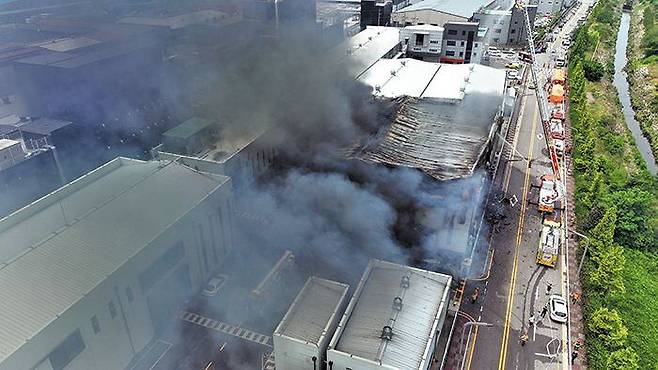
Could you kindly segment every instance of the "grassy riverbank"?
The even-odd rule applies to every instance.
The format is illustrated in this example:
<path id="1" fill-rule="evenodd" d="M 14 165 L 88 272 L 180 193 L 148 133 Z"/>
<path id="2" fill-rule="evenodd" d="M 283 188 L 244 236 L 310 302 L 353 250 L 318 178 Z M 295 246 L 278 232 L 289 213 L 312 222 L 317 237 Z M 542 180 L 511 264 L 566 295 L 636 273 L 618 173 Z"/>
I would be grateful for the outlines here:
<path id="1" fill-rule="evenodd" d="M 627 69 L 629 83 L 631 87 L 631 97 L 632 105 L 643 132 L 649 141 L 654 155 L 658 157 L 658 1 L 638 1 L 632 12 L 631 29 L 629 35 L 629 44 L 628 53 L 629 63 Z"/>
<path id="2" fill-rule="evenodd" d="M 658 291 L 658 258 L 651 252 L 658 252 L 658 181 L 649 174 L 624 121 L 619 100 L 612 82 L 614 71 L 614 50 L 621 13 L 622 0 L 600 0 L 586 24 L 580 28 L 570 51 L 569 69 L 570 101 L 570 117 L 573 129 L 574 149 L 573 153 L 577 223 L 577 228 L 591 239 L 580 243 L 588 245 L 590 253 L 584 271 L 586 332 L 589 367 L 593 369 L 654 369 L 657 359 L 658 338 L 653 324 L 658 307 L 654 292 Z"/>

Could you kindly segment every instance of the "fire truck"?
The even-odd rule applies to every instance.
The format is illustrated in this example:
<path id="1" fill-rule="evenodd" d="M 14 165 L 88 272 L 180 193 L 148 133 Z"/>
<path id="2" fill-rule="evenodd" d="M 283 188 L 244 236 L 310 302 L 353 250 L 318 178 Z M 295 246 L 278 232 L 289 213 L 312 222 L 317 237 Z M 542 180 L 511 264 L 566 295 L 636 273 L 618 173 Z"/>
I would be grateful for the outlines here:
<path id="1" fill-rule="evenodd" d="M 536 259 L 536 263 L 542 265 L 550 267 L 555 267 L 557 262 L 561 241 L 561 233 L 562 231 L 559 223 L 550 218 L 546 218 L 543 223 Z"/>

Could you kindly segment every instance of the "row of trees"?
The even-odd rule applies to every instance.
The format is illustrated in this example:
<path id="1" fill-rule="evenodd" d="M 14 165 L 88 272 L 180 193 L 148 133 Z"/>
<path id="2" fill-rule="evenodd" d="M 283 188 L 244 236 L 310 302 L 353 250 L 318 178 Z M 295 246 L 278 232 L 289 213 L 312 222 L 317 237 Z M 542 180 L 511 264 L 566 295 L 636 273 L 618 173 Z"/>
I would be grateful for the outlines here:
<path id="1" fill-rule="evenodd" d="M 623 274 L 626 263 L 622 246 L 657 249 L 655 227 L 657 218 L 655 194 L 656 182 L 645 170 L 634 176 L 630 176 L 625 168 L 620 168 L 618 160 L 625 150 L 625 142 L 615 130 L 615 119 L 591 108 L 587 95 L 588 81 L 596 82 L 605 77 L 606 71 L 602 64 L 595 60 L 590 60 L 588 56 L 599 42 L 610 44 L 609 35 L 596 25 L 610 25 L 614 23 L 615 7 L 619 7 L 618 0 L 601 0 L 594 9 L 590 21 L 578 30 L 570 51 L 569 73 L 570 89 L 570 117 L 574 134 L 574 147 L 573 158 L 576 171 L 576 211 L 580 226 L 591 236 L 580 245 L 589 249 L 590 254 L 584 269 L 586 294 L 587 343 L 591 369 L 639 369 L 639 359 L 633 348 L 627 345 L 628 330 L 617 311 L 609 307 L 612 299 L 625 291 Z M 606 40 L 601 40 L 601 34 L 606 34 Z"/>

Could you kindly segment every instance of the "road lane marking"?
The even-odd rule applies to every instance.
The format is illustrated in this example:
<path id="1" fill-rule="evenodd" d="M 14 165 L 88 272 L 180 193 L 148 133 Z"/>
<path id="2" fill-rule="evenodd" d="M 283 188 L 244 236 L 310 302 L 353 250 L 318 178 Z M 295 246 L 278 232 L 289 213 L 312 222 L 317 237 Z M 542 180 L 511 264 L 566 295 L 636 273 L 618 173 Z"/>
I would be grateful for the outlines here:
<path id="1" fill-rule="evenodd" d="M 508 156 L 508 161 L 504 164 L 508 169 L 504 176 L 503 190 L 505 194 L 507 193 L 513 169 L 513 162 L 511 160 L 515 154 L 514 151 L 516 148 L 521 130 L 523 126 L 523 118 L 525 113 L 525 109 L 527 101 L 527 96 L 524 92 L 522 96 L 521 105 L 515 126 L 515 131 L 512 143 L 513 148 Z M 473 342 L 469 352 L 466 369 L 470 370 L 470 368 L 479 330 L 479 327 L 476 326 L 473 335 Z M 504 296 L 501 297 L 496 290 L 495 294 L 497 298 L 504 298 Z M 489 268 L 489 273 L 493 264 L 493 255 L 492 256 L 492 262 Z M 485 284 L 485 287 L 488 283 L 488 279 Z"/>
<path id="2" fill-rule="evenodd" d="M 509 290 L 507 308 L 503 331 L 503 339 L 501 344 L 501 348 L 499 360 L 499 370 L 504 370 L 507 350 L 509 339 L 509 335 L 513 306 L 515 285 L 518 268 L 518 257 L 524 228 L 525 212 L 527 208 L 527 201 L 528 185 L 531 170 L 529 166 L 526 169 L 526 173 L 524 181 L 521 209 L 517 234 L 514 257 Z M 531 139 L 535 136 L 536 131 L 538 108 L 535 106 L 531 123 Z M 535 140 L 531 140 L 530 143 L 527 156 L 528 160 L 532 159 Z"/>

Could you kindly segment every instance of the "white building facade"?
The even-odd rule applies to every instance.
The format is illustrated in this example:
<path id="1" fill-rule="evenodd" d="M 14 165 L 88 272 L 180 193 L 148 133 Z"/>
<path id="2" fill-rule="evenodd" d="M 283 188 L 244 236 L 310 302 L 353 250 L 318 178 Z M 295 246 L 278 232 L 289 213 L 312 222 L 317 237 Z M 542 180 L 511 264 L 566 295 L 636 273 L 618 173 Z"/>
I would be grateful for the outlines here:
<path id="1" fill-rule="evenodd" d="M 438 62 L 442 51 L 442 43 L 444 30 L 443 27 L 426 25 L 420 25 L 418 26 L 410 26 L 400 29 L 400 41 L 402 46 L 402 50 L 408 56 L 421 59 L 425 61 Z"/>
<path id="2" fill-rule="evenodd" d="M 182 305 L 220 267 L 233 244 L 233 222 L 230 178 L 201 173 L 174 162 L 145 162 L 123 158 L 117 158 L 18 211 L 0 221 L 0 245 L 9 246 L 0 252 L 0 299 L 3 303 L 3 313 L 0 317 L 0 370 L 53 370 L 124 369 L 137 353 L 145 349 L 163 328 L 171 324 Z"/>

